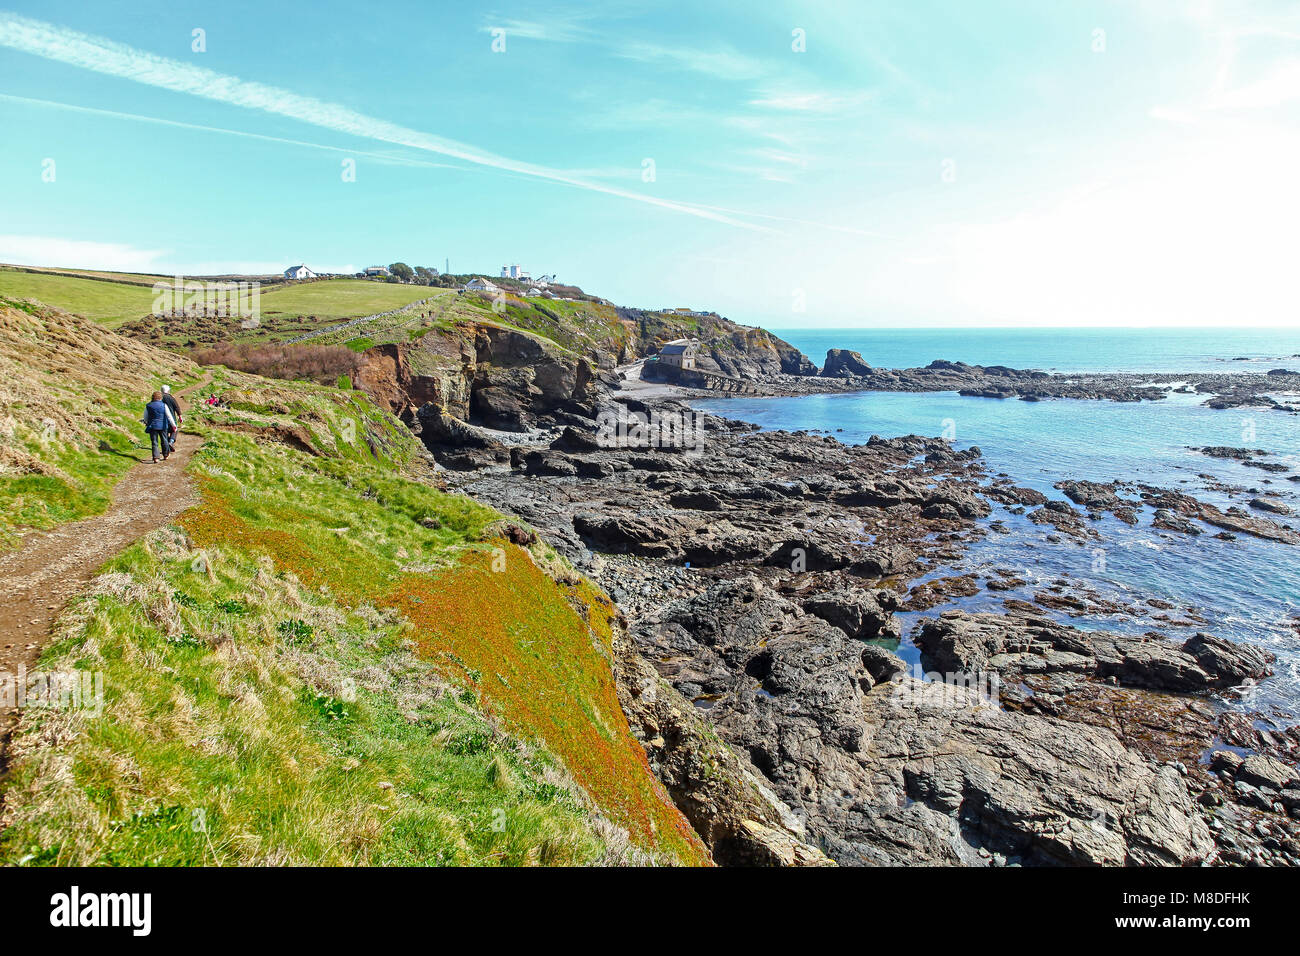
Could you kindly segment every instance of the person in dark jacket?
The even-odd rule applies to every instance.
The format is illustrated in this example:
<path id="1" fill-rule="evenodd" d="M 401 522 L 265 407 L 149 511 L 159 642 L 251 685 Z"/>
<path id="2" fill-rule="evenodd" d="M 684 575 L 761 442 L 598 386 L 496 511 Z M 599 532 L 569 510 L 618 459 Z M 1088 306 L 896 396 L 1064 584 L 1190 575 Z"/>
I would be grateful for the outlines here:
<path id="1" fill-rule="evenodd" d="M 169 441 L 174 451 L 175 442 L 179 432 L 179 426 L 183 422 L 183 418 L 179 402 L 172 394 L 169 385 L 162 385 L 162 399 L 167 405 L 172 414 L 175 424 L 169 435 Z"/>
<path id="2" fill-rule="evenodd" d="M 150 437 L 153 463 L 158 463 L 160 458 L 165 461 L 171 451 L 169 434 L 176 425 L 176 421 L 169 407 L 163 400 L 163 392 L 154 392 L 151 400 L 146 406 L 142 421 Z"/>

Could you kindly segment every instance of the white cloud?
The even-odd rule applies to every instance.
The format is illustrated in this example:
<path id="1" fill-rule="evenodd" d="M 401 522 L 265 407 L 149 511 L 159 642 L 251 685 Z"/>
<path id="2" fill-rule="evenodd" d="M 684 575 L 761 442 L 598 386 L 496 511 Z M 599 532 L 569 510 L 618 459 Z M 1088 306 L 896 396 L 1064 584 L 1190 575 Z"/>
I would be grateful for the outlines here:
<path id="1" fill-rule="evenodd" d="M 776 92 L 762 94 L 757 98 L 750 100 L 750 106 L 780 111 L 825 114 L 839 114 L 858 109 L 874 100 L 877 95 L 872 91 L 865 90 L 851 93 L 836 93 L 824 91 Z"/>
<path id="2" fill-rule="evenodd" d="M 795 168 L 803 169 L 808 166 L 807 158 L 802 155 L 769 147 L 750 150 L 750 154 L 757 158 Z"/>
<path id="3" fill-rule="evenodd" d="M 289 265 L 302 261 L 300 257 L 289 256 L 280 261 L 258 260 L 178 260 L 173 250 L 140 248 L 126 244 L 48 236 L 0 234 L 0 262 L 15 265 L 137 273 L 168 276 L 267 275 L 279 274 Z M 310 263 L 317 271 L 347 274 L 357 272 L 356 266 L 349 265 L 336 266 L 318 262 Z"/>
<path id="4" fill-rule="evenodd" d="M 0 236 L 0 261 L 12 264 L 39 266 L 58 264 L 62 267 L 110 271 L 157 273 L 160 260 L 170 251 L 161 249 L 141 249 L 124 244 L 39 236 L 6 234 Z"/>
<path id="5" fill-rule="evenodd" d="M 639 42 L 621 46 L 614 51 L 617 56 L 642 62 L 665 63 L 684 69 L 728 80 L 744 80 L 758 78 L 767 72 L 766 67 L 759 61 L 727 47 L 721 47 L 711 50 L 704 50 L 683 46 Z"/>
<path id="6" fill-rule="evenodd" d="M 587 25 L 588 15 L 577 13 L 568 15 L 550 15 L 545 22 L 489 16 L 480 28 L 481 32 L 492 34 L 496 29 L 504 30 L 507 43 L 514 38 L 551 42 L 574 42 L 593 39 L 593 33 Z"/>

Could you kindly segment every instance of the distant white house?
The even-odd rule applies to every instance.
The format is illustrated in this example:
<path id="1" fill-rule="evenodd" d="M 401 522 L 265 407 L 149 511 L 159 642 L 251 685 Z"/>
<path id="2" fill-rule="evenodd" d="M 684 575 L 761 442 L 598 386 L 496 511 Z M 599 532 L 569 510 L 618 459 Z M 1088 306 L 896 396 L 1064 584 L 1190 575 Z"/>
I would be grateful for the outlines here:
<path id="1" fill-rule="evenodd" d="M 293 280 L 300 280 L 316 278 L 317 274 L 304 265 L 298 265 L 286 269 L 283 274 L 286 279 Z"/>
<path id="2" fill-rule="evenodd" d="M 364 271 L 366 276 L 381 276 L 386 277 L 390 275 L 389 268 L 382 266 L 372 266 L 366 268 Z"/>
<path id="3" fill-rule="evenodd" d="M 485 278 L 480 277 L 476 277 L 465 284 L 462 288 L 463 291 L 481 291 L 496 292 L 500 291 L 499 287 Z"/>

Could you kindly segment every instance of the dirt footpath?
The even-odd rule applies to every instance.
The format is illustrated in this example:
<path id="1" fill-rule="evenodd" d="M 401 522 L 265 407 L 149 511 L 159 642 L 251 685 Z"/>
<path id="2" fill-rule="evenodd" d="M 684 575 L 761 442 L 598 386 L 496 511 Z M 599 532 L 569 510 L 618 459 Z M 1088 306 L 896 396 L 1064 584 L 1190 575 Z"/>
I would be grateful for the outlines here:
<path id="1" fill-rule="evenodd" d="M 103 564 L 148 531 L 164 526 L 195 502 L 193 483 L 184 472 L 191 456 L 201 444 L 199 437 L 180 431 L 174 453 L 164 462 L 152 464 L 147 449 L 141 461 L 127 472 L 113 490 L 111 507 L 101 515 L 26 535 L 19 550 L 0 554 L 0 594 L 4 595 L 0 611 L 0 675 L 16 675 L 21 664 L 31 673 L 55 621 L 71 599 L 83 592 Z M 9 738 L 20 712 L 17 707 L 0 708 L 0 777 L 6 769 Z M 176 395 L 181 397 L 208 384 L 210 376 Z"/>

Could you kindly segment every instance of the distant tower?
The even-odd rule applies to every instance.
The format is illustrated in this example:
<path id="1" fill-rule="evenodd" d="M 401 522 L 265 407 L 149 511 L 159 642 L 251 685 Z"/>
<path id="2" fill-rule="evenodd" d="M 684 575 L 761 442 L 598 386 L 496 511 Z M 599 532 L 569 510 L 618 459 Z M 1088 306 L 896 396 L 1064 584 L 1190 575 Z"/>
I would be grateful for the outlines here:
<path id="1" fill-rule="evenodd" d="M 450 274 L 449 263 L 449 257 L 445 261 L 445 265 L 444 274 Z"/>

